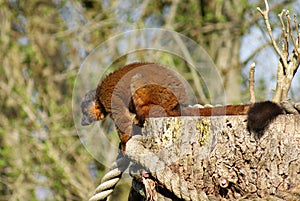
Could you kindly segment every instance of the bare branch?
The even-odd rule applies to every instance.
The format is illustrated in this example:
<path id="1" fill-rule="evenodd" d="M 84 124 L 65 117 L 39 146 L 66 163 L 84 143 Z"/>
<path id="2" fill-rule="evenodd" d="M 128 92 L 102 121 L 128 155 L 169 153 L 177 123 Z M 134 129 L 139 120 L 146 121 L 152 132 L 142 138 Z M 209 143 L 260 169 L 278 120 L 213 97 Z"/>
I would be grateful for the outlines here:
<path id="1" fill-rule="evenodd" d="M 255 103 L 255 92 L 254 85 L 255 81 L 254 77 L 255 69 L 255 62 L 253 62 L 250 67 L 249 78 L 249 88 L 250 98 L 250 102 L 251 104 Z"/>
<path id="2" fill-rule="evenodd" d="M 294 21 L 296 33 L 297 39 L 297 43 L 295 47 L 295 49 L 299 56 L 300 54 L 300 40 L 299 25 L 297 20 L 297 16 L 295 13 L 294 17 Z"/>
<path id="3" fill-rule="evenodd" d="M 297 53 L 299 53 L 298 50 L 296 41 L 294 35 L 292 26 L 291 22 L 291 18 L 289 14 L 289 13 L 288 9 L 286 12 L 287 24 L 288 27 L 290 32 L 290 36 L 295 49 Z"/>
<path id="4" fill-rule="evenodd" d="M 267 13 L 268 11 L 269 13 L 269 8 L 268 1 L 266 0 L 264 0 Z"/>
<path id="5" fill-rule="evenodd" d="M 287 6 L 287 4 L 291 4 L 295 2 L 297 0 L 290 0 L 287 2 L 288 1 L 275 2 L 277 3 L 273 2 L 276 4 L 271 5 L 273 6 L 269 8 L 269 12 L 277 10 L 283 7 L 283 6 Z M 259 16 L 258 15 L 254 15 L 252 18 L 244 23 L 245 27 L 250 27 L 254 24 L 256 23 L 259 18 Z"/>
<path id="6" fill-rule="evenodd" d="M 282 49 L 280 50 L 274 39 L 268 17 L 269 9 L 267 0 L 265 0 L 266 8 L 265 12 L 258 8 L 257 9 L 261 14 L 263 16 L 266 27 L 274 49 L 280 58 L 278 65 L 277 74 L 277 80 L 275 93 L 273 99 L 273 101 L 277 102 L 284 101 L 288 100 L 288 94 L 291 84 L 293 78 L 299 66 L 300 61 L 299 54 L 300 50 L 299 45 L 299 25 L 297 22 L 296 16 L 294 16 L 294 21 L 296 29 L 297 37 L 297 42 L 294 35 L 294 31 L 291 20 L 290 14 L 288 10 L 283 10 L 278 16 L 280 20 L 281 25 L 282 33 L 284 37 L 284 42 L 282 45 Z M 289 55 L 289 45 L 293 45 L 293 51 L 291 55 Z"/>
<path id="7" fill-rule="evenodd" d="M 287 61 L 286 59 L 280 50 L 273 36 L 271 27 L 269 21 L 268 12 L 269 14 L 269 8 L 267 0 L 265 0 L 266 10 L 264 11 L 262 11 L 258 6 L 257 9 L 261 14 L 263 16 L 266 27 L 270 38 L 273 46 L 276 52 L 280 57 L 283 64 L 283 67 L 286 68 L 287 68 Z"/>
<path id="8" fill-rule="evenodd" d="M 278 17 L 279 17 L 282 29 L 282 31 L 284 38 L 284 46 L 282 48 L 284 52 L 287 51 L 288 53 L 289 45 L 288 40 L 289 42 L 289 40 L 287 32 L 288 32 L 285 27 L 285 25 L 283 19 L 283 15 L 285 12 L 284 8 L 279 15 L 278 13 Z M 286 56 L 288 56 L 287 54 Z"/>
<path id="9" fill-rule="evenodd" d="M 279 103 L 281 99 L 282 95 L 282 90 L 284 75 L 283 77 L 284 72 L 283 74 L 283 69 L 282 62 L 278 62 L 277 73 L 277 78 L 276 87 L 273 98 L 272 99 L 273 102 L 275 102 Z"/>

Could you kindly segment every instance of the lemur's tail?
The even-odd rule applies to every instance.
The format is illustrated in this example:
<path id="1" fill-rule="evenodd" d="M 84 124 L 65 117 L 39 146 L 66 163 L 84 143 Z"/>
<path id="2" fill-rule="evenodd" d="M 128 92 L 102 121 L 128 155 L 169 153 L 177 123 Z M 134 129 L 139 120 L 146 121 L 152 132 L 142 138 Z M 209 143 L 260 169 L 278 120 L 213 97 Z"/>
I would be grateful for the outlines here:
<path id="1" fill-rule="evenodd" d="M 278 115 L 283 114 L 284 114 L 284 111 L 282 107 L 276 103 L 269 101 L 265 101 L 263 102 L 259 102 L 255 103 L 249 108 L 248 113 L 248 118 L 247 127 L 250 132 L 254 132 L 255 136 L 258 138 L 262 137 L 263 134 L 265 130 L 268 126 Z"/>

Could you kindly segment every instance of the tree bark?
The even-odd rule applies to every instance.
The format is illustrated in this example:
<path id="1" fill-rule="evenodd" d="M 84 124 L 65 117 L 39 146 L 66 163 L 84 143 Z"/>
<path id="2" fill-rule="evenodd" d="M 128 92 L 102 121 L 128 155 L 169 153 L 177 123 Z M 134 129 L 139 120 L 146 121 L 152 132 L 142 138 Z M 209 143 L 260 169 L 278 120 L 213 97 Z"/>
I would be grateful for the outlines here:
<path id="1" fill-rule="evenodd" d="M 300 115 L 280 115 L 269 127 L 261 139 L 256 139 L 246 130 L 246 116 L 227 116 L 203 118 L 199 117 L 153 118 L 149 119 L 142 131 L 142 136 L 133 137 L 127 144 L 126 152 L 129 158 L 135 161 L 151 172 L 153 178 L 157 183 L 160 200 L 205 200 L 267 198 L 275 200 L 283 199 L 288 200 L 296 200 L 300 198 Z"/>

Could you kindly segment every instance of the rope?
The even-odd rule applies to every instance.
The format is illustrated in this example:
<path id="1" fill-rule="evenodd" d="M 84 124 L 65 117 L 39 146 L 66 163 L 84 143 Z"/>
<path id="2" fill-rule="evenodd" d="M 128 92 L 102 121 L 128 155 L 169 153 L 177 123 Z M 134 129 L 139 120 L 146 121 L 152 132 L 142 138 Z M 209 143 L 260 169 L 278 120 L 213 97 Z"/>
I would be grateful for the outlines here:
<path id="1" fill-rule="evenodd" d="M 145 201 L 158 201 L 158 194 L 157 190 L 158 190 L 157 182 L 152 178 L 151 179 L 151 174 L 143 167 L 139 164 L 134 162 L 130 165 L 129 170 L 129 174 L 132 178 L 132 182 L 131 191 L 134 191 L 142 197 L 146 199 Z M 141 198 L 132 195 L 128 201 L 142 200 L 141 199 Z"/>
<path id="2" fill-rule="evenodd" d="M 197 192 L 189 190 L 186 181 L 181 179 L 178 174 L 172 172 L 170 168 L 166 166 L 164 162 L 159 159 L 158 156 L 143 146 L 142 140 L 142 136 L 133 136 L 127 143 L 126 149 L 126 153 L 129 158 L 134 161 L 138 162 L 141 166 L 146 167 L 150 171 L 152 176 L 163 184 L 166 189 L 171 192 L 177 197 L 185 200 L 189 200 L 197 194 Z"/>
<path id="3" fill-rule="evenodd" d="M 129 165 L 129 159 L 122 154 L 120 150 L 120 152 L 116 160 L 112 165 L 111 170 L 105 174 L 101 181 L 101 183 L 96 189 L 94 195 L 88 200 L 91 201 L 105 201 L 107 197 L 111 195 L 116 185 L 119 181 L 121 177 L 123 172 L 126 170 Z"/>

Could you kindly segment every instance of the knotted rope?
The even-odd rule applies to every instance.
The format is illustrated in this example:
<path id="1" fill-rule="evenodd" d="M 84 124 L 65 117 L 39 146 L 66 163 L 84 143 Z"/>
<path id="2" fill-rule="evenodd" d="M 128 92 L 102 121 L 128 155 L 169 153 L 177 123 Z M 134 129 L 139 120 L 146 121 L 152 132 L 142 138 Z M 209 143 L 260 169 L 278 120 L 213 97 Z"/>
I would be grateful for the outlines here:
<path id="1" fill-rule="evenodd" d="M 110 171 L 105 174 L 101 181 L 101 183 L 96 189 L 94 195 L 88 200 L 91 201 L 99 201 L 103 200 L 105 201 L 108 196 L 111 195 L 116 185 L 119 181 L 123 173 L 127 168 L 128 167 L 130 162 L 128 158 L 126 157 L 121 153 L 119 153 L 119 154 L 116 161 L 113 164 Z"/>

